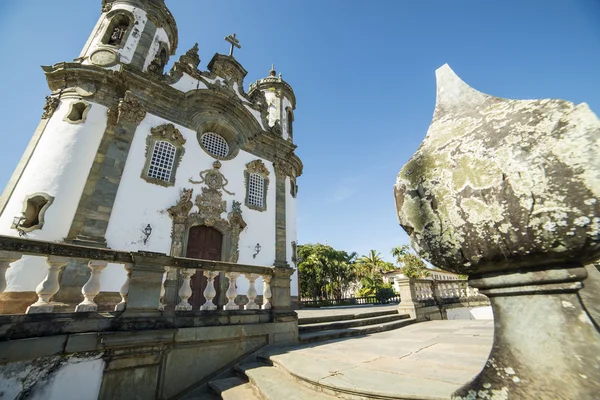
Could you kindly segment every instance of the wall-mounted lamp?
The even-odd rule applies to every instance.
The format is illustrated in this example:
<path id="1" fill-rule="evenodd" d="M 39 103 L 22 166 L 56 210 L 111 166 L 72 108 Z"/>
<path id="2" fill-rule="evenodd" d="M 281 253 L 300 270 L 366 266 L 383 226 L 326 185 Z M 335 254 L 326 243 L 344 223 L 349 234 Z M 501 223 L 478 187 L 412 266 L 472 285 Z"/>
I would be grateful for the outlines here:
<path id="1" fill-rule="evenodd" d="M 145 245 L 147 242 L 152 232 L 152 228 L 150 224 L 149 224 L 144 228 L 145 229 L 141 232 L 145 235 L 143 239 L 143 244 Z"/>
<path id="2" fill-rule="evenodd" d="M 26 219 L 27 218 L 23 215 L 19 216 L 17 216 L 13 218 L 13 226 L 18 232 L 20 237 L 26 236 L 26 232 L 23 230 L 23 226 L 22 226 Z"/>
<path id="3" fill-rule="evenodd" d="M 257 258 L 255 257 L 260 253 L 261 249 L 261 246 L 258 242 L 254 248 L 255 252 L 255 254 L 253 254 L 253 258 Z"/>

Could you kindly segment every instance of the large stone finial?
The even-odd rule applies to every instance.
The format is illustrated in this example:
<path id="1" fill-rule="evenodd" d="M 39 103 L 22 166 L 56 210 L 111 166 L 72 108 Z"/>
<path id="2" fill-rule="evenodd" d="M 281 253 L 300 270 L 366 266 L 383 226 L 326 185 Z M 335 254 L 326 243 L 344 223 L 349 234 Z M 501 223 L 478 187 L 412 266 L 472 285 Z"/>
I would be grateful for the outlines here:
<path id="1" fill-rule="evenodd" d="M 600 137 L 600 122 L 586 104 L 577 105 L 563 100 L 511 100 L 488 96 L 469 87 L 446 65 L 437 70 L 437 102 L 433 120 L 422 145 L 398 175 L 395 191 L 399 222 L 409 234 L 414 247 L 433 264 L 461 273 L 493 268 L 509 263 L 534 264 L 538 261 L 589 260 L 600 256 Z"/>
<path id="2" fill-rule="evenodd" d="M 581 288 L 600 287 L 600 278 L 587 272 L 584 264 L 600 257 L 600 121 L 587 105 L 560 100 L 511 100 L 489 96 L 470 88 L 446 65 L 437 71 L 437 104 L 431 125 L 421 146 L 399 173 L 395 187 L 396 206 L 400 223 L 407 232 L 415 249 L 430 262 L 451 271 L 470 274 L 469 283 L 490 298 L 495 320 L 494 345 L 488 362 L 478 377 L 455 393 L 454 399 L 503 398 L 595 398 L 600 388 L 600 335 L 596 310 L 588 305 L 600 303 L 599 294 Z"/>

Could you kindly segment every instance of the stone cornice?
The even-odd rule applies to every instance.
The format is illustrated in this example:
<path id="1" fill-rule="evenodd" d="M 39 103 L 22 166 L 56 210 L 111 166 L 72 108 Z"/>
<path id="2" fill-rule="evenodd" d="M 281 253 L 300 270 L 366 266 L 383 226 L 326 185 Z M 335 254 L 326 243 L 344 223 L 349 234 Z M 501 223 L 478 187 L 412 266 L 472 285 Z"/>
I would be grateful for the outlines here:
<path id="1" fill-rule="evenodd" d="M 206 89 L 193 90 L 185 93 L 170 86 L 170 76 L 156 79 L 131 67 L 124 65 L 120 71 L 114 71 L 91 65 L 85 65 L 75 62 L 64 62 L 42 67 L 51 91 L 64 93 L 72 91 L 77 95 L 78 88 L 85 88 L 88 92 L 85 99 L 114 109 L 128 90 L 142 104 L 146 112 L 198 132 L 199 124 L 210 115 L 216 115 L 236 128 L 240 149 L 272 162 L 286 160 L 291 163 L 297 177 L 302 173 L 302 163 L 294 153 L 296 146 L 271 130 L 264 130 L 246 106 L 258 106 L 254 103 L 246 104 L 229 86 L 212 84 Z M 180 64 L 186 73 L 192 69 Z"/>

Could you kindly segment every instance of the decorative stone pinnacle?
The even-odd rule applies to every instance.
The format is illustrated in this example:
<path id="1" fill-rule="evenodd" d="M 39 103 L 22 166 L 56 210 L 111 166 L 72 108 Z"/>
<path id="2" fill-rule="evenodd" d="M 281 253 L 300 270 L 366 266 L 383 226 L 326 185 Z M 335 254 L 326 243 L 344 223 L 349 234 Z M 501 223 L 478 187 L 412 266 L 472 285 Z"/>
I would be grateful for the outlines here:
<path id="1" fill-rule="evenodd" d="M 274 68 L 274 64 L 272 64 L 272 67 L 270 71 L 269 75 L 274 77 L 276 76 L 276 72 Z"/>

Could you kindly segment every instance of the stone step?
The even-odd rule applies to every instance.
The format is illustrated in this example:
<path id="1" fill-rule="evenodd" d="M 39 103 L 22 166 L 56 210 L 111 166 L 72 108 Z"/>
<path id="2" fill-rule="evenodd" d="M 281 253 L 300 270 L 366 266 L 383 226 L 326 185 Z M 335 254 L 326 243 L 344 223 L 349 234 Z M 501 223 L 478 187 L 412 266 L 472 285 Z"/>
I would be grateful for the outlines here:
<path id="1" fill-rule="evenodd" d="M 209 382 L 208 386 L 218 394 L 221 396 L 217 398 L 225 400 L 261 400 L 261 398 L 253 385 L 246 380 L 238 376 L 227 378 L 211 381 Z"/>
<path id="2" fill-rule="evenodd" d="M 395 313 L 395 314 L 379 316 L 367 318 L 354 319 L 346 321 L 330 322 L 326 322 L 303 325 L 299 326 L 299 334 L 310 332 L 329 330 L 350 328 L 352 327 L 372 325 L 411 318 L 408 314 L 401 314 Z"/>
<path id="3" fill-rule="evenodd" d="M 397 314 L 399 312 L 395 309 L 391 310 L 381 311 L 359 312 L 352 314 L 328 315 L 313 317 L 300 317 L 298 320 L 298 325 L 303 325 L 319 323 L 342 321 L 367 318 L 374 317 Z"/>
<path id="4" fill-rule="evenodd" d="M 354 327 L 342 329 L 337 329 L 313 332 L 301 333 L 299 336 L 300 343 L 309 343 L 337 339 L 346 337 L 359 336 L 374 333 L 388 331 L 406 326 L 416 322 L 414 319 L 409 319 L 405 318 L 401 320 L 371 325 Z"/>
<path id="5" fill-rule="evenodd" d="M 294 379 L 275 367 L 261 363 L 252 363 L 238 366 L 236 369 L 247 377 L 260 394 L 260 398 L 264 400 L 332 400 L 337 398 L 313 390 L 295 381 Z"/>

